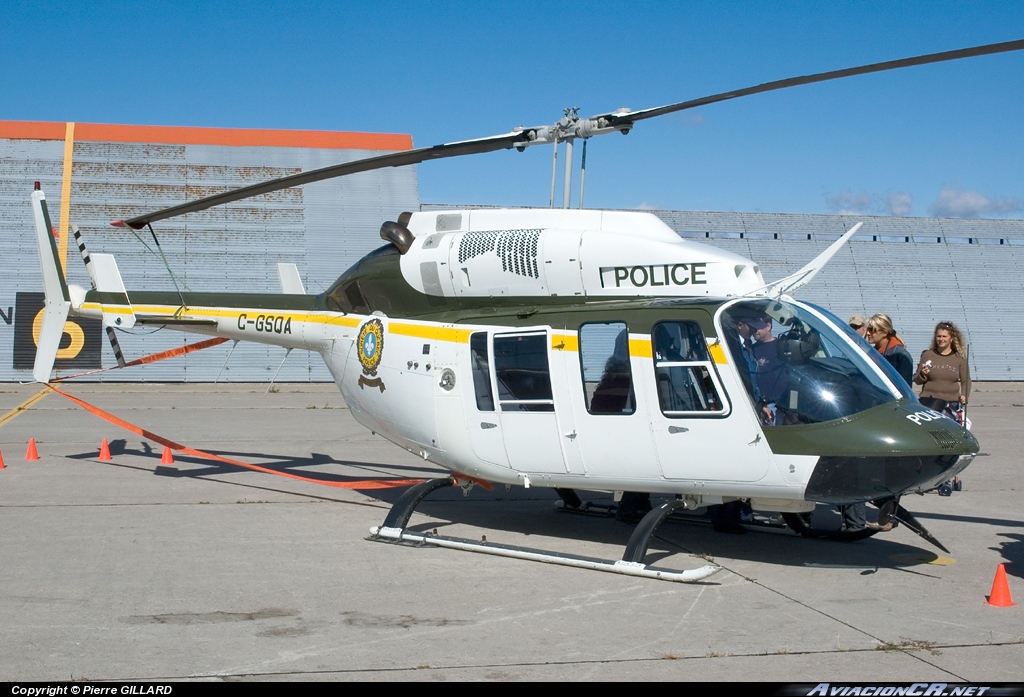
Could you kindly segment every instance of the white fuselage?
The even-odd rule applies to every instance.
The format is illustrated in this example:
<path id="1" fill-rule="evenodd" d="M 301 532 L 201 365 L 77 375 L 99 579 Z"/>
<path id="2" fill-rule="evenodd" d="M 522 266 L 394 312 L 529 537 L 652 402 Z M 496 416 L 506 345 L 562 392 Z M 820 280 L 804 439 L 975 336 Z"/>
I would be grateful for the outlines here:
<path id="1" fill-rule="evenodd" d="M 705 371 L 720 396 L 720 407 L 711 417 L 674 419 L 660 409 L 650 333 L 627 334 L 633 386 L 631 413 L 615 415 L 589 413 L 588 390 L 580 357 L 578 332 L 542 324 L 530 327 L 446 324 L 376 314 L 227 307 L 130 304 L 117 277 L 107 285 L 122 301 L 83 303 L 84 291 L 72 288 L 74 312 L 119 324 L 168 318 L 173 328 L 320 352 L 357 420 L 372 431 L 449 470 L 490 482 L 557 487 L 678 493 L 709 504 L 731 496 L 752 497 L 768 510 L 800 510 L 806 505 L 802 495 L 816 458 L 786 455 L 782 463 L 771 451 L 733 365 L 716 338 L 709 339 Z M 399 261 L 403 280 L 424 295 L 445 298 L 571 297 L 575 303 L 624 297 L 717 298 L 759 295 L 765 286 L 757 266 L 748 259 L 705 245 L 683 241 L 652 214 L 600 211 L 484 210 L 414 214 L 408 225 L 416 239 Z M 493 355 L 494 344 L 526 333 L 544 342 L 551 395 L 543 404 L 503 404 L 502 383 L 492 363 L 487 378 L 493 401 L 489 409 L 478 400 L 483 372 L 475 376 L 470 338 L 475 333 Z M 365 336 L 371 323 L 376 327 L 374 337 Z"/>

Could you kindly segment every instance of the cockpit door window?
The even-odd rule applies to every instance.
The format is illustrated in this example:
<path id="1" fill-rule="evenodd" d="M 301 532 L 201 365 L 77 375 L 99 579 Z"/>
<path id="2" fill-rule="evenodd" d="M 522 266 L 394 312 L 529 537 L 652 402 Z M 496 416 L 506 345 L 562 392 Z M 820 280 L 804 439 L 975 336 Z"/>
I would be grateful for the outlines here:
<path id="1" fill-rule="evenodd" d="M 707 346 L 706 340 L 698 324 L 694 322 L 662 322 L 655 325 L 652 335 L 654 366 L 659 402 L 662 413 L 671 417 L 682 417 L 699 415 L 724 414 L 728 408 L 727 403 L 722 398 L 723 391 L 719 383 Z"/>
<path id="2" fill-rule="evenodd" d="M 498 399 L 501 411 L 554 411 L 554 405 L 549 372 L 548 353 L 548 334 L 544 331 L 513 334 L 498 334 L 493 337 L 494 361 Z"/>

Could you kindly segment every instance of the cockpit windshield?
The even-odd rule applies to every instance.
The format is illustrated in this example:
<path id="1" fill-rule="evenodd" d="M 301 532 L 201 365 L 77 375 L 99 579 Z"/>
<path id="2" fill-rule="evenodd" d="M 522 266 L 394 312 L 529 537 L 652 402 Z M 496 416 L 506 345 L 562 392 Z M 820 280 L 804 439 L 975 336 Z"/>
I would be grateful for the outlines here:
<path id="1" fill-rule="evenodd" d="M 741 301 L 725 308 L 719 315 L 722 334 L 745 387 L 765 425 L 792 425 L 818 423 L 842 418 L 897 399 L 891 387 L 872 364 L 866 342 L 857 350 L 823 317 L 827 317 L 839 327 L 845 326 L 822 309 L 790 302 L 763 299 Z M 894 383 L 902 393 L 901 379 Z"/>

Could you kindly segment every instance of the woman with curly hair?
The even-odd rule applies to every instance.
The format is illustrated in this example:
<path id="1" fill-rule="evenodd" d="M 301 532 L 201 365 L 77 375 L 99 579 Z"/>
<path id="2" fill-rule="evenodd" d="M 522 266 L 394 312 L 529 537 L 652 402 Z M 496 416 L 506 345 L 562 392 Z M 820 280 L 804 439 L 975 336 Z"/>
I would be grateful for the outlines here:
<path id="1" fill-rule="evenodd" d="M 900 336 L 894 330 L 891 318 L 887 315 L 879 313 L 872 316 L 866 323 L 867 333 L 865 337 L 897 371 L 909 385 L 913 377 L 913 360 Z"/>
<path id="2" fill-rule="evenodd" d="M 941 322 L 936 325 L 931 346 L 922 353 L 918 369 L 914 377 L 914 383 L 923 386 L 920 397 L 920 403 L 941 413 L 949 404 L 966 404 L 971 390 L 971 383 L 967 358 L 966 344 L 960 331 L 952 322 Z"/>

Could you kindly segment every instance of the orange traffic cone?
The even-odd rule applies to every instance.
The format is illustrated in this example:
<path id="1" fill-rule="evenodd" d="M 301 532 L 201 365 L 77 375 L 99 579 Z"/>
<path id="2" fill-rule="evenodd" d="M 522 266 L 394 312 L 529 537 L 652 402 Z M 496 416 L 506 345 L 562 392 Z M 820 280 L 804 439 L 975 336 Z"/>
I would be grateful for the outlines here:
<path id="1" fill-rule="evenodd" d="M 172 452 L 169 446 L 165 446 L 162 455 L 161 464 L 174 464 Z"/>
<path id="2" fill-rule="evenodd" d="M 35 461 L 40 459 L 37 450 L 36 444 L 34 438 L 30 438 L 26 454 L 25 461 Z"/>
<path id="3" fill-rule="evenodd" d="M 108 442 L 106 438 L 104 438 L 101 443 L 98 460 L 101 461 L 111 461 L 112 459 L 110 451 Z"/>
<path id="4" fill-rule="evenodd" d="M 1008 585 L 1004 564 L 999 564 L 997 568 L 990 596 L 986 603 L 987 604 L 998 607 L 1011 607 L 1016 605 L 1012 600 L 1011 594 Z"/>
<path id="5" fill-rule="evenodd" d="M 5 467 L 5 465 L 3 459 L 2 452 L 0 452 L 0 470 L 4 469 Z"/>

